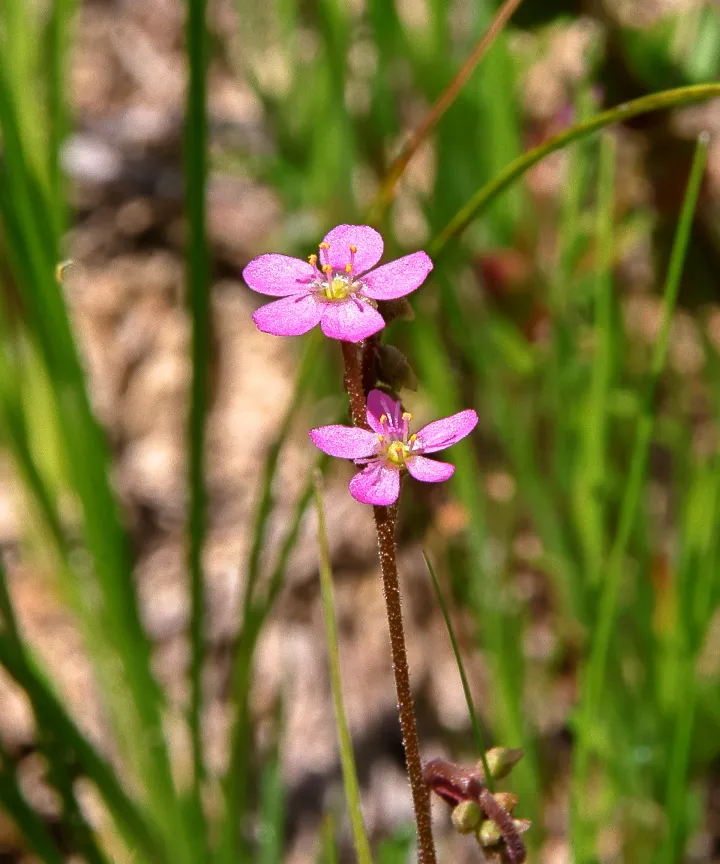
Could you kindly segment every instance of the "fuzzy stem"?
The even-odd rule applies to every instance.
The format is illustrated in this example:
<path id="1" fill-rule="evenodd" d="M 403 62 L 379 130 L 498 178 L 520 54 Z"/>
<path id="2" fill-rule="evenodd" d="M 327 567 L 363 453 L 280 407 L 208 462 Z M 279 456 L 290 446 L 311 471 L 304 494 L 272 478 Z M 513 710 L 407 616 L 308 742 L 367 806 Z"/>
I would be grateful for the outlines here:
<path id="1" fill-rule="evenodd" d="M 400 723 L 418 833 L 418 864 L 437 864 L 432 832 L 430 791 L 424 779 L 408 668 L 397 565 L 395 535 L 397 508 L 397 504 L 390 507 L 374 506 L 374 513 L 388 623 Z M 359 346 L 342 341 L 342 350 L 345 367 L 345 385 L 349 396 L 352 424 L 367 429 L 366 410 L 366 396 L 363 384 L 363 357 Z"/>

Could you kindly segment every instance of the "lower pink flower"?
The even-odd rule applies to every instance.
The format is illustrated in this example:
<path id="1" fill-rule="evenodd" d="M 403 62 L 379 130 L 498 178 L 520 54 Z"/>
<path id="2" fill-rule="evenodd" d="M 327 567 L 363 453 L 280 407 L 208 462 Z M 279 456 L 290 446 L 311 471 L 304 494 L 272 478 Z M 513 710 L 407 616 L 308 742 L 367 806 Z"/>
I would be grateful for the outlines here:
<path id="1" fill-rule="evenodd" d="M 416 479 L 425 482 L 439 482 L 449 479 L 455 471 L 454 465 L 426 458 L 424 454 L 436 452 L 450 446 L 468 435 L 477 426 L 478 418 L 475 410 L 466 410 L 429 424 L 414 434 L 410 434 L 409 424 L 412 418 L 410 414 L 402 412 L 401 405 L 379 390 L 372 390 L 369 395 L 367 405 L 367 421 L 372 431 L 339 425 L 330 425 L 311 430 L 309 434 L 316 446 L 329 455 L 350 459 L 365 467 L 349 483 L 350 493 L 360 502 L 375 505 L 391 505 L 399 498 L 401 472 L 406 471 Z"/>

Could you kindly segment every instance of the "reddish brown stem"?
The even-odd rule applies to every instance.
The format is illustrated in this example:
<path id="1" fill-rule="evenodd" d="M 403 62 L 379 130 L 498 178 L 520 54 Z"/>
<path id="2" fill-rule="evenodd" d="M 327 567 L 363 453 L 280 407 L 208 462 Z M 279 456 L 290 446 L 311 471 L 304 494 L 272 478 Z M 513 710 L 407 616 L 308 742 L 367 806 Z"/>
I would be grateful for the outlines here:
<path id="1" fill-rule="evenodd" d="M 437 864 L 432 832 L 430 791 L 424 779 L 408 667 L 397 565 L 395 536 L 397 505 L 390 507 L 374 506 L 374 513 L 388 623 L 400 723 L 418 833 L 418 861 L 422 864 Z M 343 342 L 342 349 L 345 368 L 345 384 L 349 397 L 353 425 L 368 429 L 366 417 L 366 396 L 363 385 L 363 362 L 362 349 L 355 344 Z"/>

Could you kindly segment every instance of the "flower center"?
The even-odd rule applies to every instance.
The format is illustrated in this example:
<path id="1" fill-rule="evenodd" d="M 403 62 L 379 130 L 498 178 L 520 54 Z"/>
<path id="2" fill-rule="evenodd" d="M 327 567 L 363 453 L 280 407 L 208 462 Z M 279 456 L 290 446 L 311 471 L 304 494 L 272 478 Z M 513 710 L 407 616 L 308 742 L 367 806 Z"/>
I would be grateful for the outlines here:
<path id="1" fill-rule="evenodd" d="M 400 469 L 404 468 L 409 457 L 417 455 L 418 449 L 416 445 L 417 435 L 409 435 L 409 425 L 412 415 L 406 412 L 402 414 L 400 426 L 391 423 L 388 417 L 384 413 L 379 419 L 383 434 L 378 434 L 378 456 L 385 459 L 388 464 Z"/>
<path id="2" fill-rule="evenodd" d="M 399 467 L 403 467 L 407 457 L 410 453 L 410 447 L 401 441 L 393 441 L 388 447 L 386 451 L 386 459 L 393 465 Z"/>
<path id="3" fill-rule="evenodd" d="M 354 294 L 360 294 L 362 287 L 362 283 L 355 281 L 353 273 L 355 255 L 358 249 L 353 244 L 348 247 L 348 256 L 349 260 L 341 271 L 334 269 L 330 261 L 329 251 L 330 247 L 326 241 L 319 245 L 319 255 L 314 254 L 309 256 L 308 261 L 317 273 L 314 284 L 320 296 L 327 301 L 342 301 Z M 318 259 L 321 264 L 318 268 Z"/>
<path id="4" fill-rule="evenodd" d="M 348 279 L 341 276 L 337 275 L 321 284 L 324 295 L 327 300 L 345 300 L 353 291 L 353 285 Z"/>

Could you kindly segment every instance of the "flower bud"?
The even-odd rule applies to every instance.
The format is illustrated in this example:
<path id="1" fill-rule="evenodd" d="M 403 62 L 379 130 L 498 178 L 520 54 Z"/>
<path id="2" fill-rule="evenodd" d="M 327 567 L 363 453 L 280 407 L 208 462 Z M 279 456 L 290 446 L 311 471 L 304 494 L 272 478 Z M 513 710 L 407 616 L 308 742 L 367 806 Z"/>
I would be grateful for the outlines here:
<path id="1" fill-rule="evenodd" d="M 515 765 L 520 761 L 524 754 L 523 749 L 516 749 L 500 747 L 496 747 L 486 752 L 486 759 L 491 776 L 495 779 L 501 779 L 507 776 Z M 482 761 L 477 766 L 484 776 L 484 767 Z"/>
<path id="2" fill-rule="evenodd" d="M 502 835 L 500 827 L 492 820 L 486 819 L 481 823 L 476 832 L 476 836 L 479 843 L 482 847 L 489 847 L 494 846 L 500 843 L 502 839 Z"/>
<path id="3" fill-rule="evenodd" d="M 468 834 L 473 832 L 479 826 L 483 816 L 483 812 L 478 804 L 474 801 L 464 801 L 457 805 L 452 812 L 452 821 L 457 831 L 462 834 Z"/>
<path id="4" fill-rule="evenodd" d="M 494 794 L 493 796 L 499 805 L 505 809 L 509 813 L 511 813 L 517 805 L 519 800 L 518 796 L 510 792 L 502 792 Z"/>
<path id="5" fill-rule="evenodd" d="M 417 377 L 404 354 L 393 346 L 380 342 L 376 347 L 377 371 L 379 379 L 387 384 L 395 391 L 399 391 L 404 388 L 416 392 L 418 382 Z"/>

